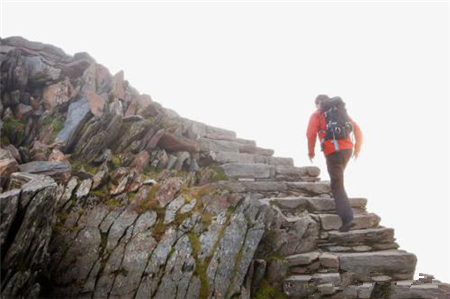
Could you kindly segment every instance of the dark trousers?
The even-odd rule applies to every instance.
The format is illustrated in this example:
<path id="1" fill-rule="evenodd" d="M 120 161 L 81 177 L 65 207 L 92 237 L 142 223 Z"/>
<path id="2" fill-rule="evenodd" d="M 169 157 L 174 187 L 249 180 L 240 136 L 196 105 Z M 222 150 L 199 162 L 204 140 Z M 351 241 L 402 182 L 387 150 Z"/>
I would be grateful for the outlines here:
<path id="1" fill-rule="evenodd" d="M 344 185 L 344 171 L 348 162 L 351 157 L 352 153 L 352 149 L 345 149 L 331 154 L 326 157 L 327 169 L 330 177 L 331 183 L 331 188 L 335 203 L 337 214 L 341 217 L 343 224 L 347 223 L 355 218 L 352 211 Z"/>

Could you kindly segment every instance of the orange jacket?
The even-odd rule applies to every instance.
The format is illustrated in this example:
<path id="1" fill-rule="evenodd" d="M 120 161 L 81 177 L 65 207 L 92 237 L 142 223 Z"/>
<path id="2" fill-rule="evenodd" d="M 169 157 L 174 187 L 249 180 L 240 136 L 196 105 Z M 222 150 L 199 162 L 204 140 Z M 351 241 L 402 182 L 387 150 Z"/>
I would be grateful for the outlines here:
<path id="1" fill-rule="evenodd" d="M 326 120 L 325 116 L 322 111 L 318 108 L 311 116 L 309 122 L 307 131 L 308 145 L 308 156 L 312 159 L 315 155 L 314 151 L 317 135 L 319 136 L 319 140 L 322 142 L 326 134 Z M 359 154 L 363 139 L 362 132 L 360 128 L 357 123 L 350 118 L 352 124 L 355 137 L 355 146 L 354 150 L 355 154 Z M 323 149 L 325 156 L 327 156 L 336 151 L 335 147 L 331 140 L 325 140 L 323 144 Z M 340 150 L 345 149 L 353 149 L 353 143 L 350 136 L 346 139 L 338 140 L 338 145 Z"/>

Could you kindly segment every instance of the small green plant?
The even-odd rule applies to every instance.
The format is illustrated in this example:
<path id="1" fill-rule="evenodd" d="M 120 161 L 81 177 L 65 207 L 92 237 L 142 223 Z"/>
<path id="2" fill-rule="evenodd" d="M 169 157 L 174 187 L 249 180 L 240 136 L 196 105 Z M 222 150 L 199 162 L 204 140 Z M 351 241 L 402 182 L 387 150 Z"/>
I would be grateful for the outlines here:
<path id="1" fill-rule="evenodd" d="M 121 162 L 119 157 L 115 155 L 112 158 L 111 162 L 112 170 L 115 170 L 121 167 Z"/>
<path id="2" fill-rule="evenodd" d="M 217 174 L 210 180 L 213 182 L 215 182 L 223 180 L 228 180 L 228 176 L 225 173 L 223 169 L 219 166 L 212 166 L 211 169 Z"/>
<path id="3" fill-rule="evenodd" d="M 253 298 L 256 299 L 285 299 L 286 297 L 282 291 L 276 288 L 270 284 L 267 280 L 263 279 L 260 284 L 260 286 L 255 293 Z"/>
<path id="4" fill-rule="evenodd" d="M 198 237 L 195 233 L 190 232 L 188 235 L 189 240 L 191 244 L 192 250 L 192 255 L 196 263 L 194 273 L 199 277 L 200 281 L 200 291 L 199 298 L 204 299 L 208 298 L 209 292 L 209 286 L 207 272 L 208 263 L 202 261 L 198 256 L 201 251 L 201 244 Z"/>
<path id="5" fill-rule="evenodd" d="M 120 207 L 121 205 L 120 201 L 119 203 L 115 198 L 112 198 L 108 199 L 105 203 L 105 204 L 110 210 L 114 210 Z"/>

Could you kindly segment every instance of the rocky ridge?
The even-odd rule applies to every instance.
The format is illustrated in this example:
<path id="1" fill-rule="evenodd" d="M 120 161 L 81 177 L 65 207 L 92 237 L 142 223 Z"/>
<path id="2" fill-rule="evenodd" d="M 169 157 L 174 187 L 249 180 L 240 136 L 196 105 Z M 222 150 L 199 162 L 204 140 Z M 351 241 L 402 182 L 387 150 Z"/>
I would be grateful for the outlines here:
<path id="1" fill-rule="evenodd" d="M 1 213 L 0 237 L 1 245 L 1 293 L 3 298 L 450 298 L 450 287 L 427 274 L 418 280 L 413 280 L 417 259 L 415 255 L 400 249 L 394 238 L 394 229 L 380 226 L 380 217 L 366 210 L 367 199 L 351 198 L 351 205 L 355 212 L 357 225 L 347 233 L 339 233 L 340 219 L 336 214 L 328 182 L 319 180 L 320 170 L 315 167 L 296 167 L 291 158 L 275 157 L 273 150 L 258 147 L 255 141 L 238 138 L 235 132 L 187 119 L 153 101 L 149 95 L 141 94 L 125 80 L 123 71 L 113 75 L 87 53 L 68 54 L 56 47 L 15 37 L 0 39 L 1 103 L 0 195 Z"/>

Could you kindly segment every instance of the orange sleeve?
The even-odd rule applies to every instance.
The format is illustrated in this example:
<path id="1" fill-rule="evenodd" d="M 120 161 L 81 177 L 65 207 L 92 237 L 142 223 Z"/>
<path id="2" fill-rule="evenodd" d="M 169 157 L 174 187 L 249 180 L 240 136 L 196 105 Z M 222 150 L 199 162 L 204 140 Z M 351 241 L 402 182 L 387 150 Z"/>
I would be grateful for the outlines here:
<path id="1" fill-rule="evenodd" d="M 319 130 L 319 118 L 317 113 L 315 113 L 311 115 L 308 126 L 307 130 L 308 148 L 308 157 L 313 158 L 315 154 L 314 153 L 316 140 L 317 138 L 317 134 Z"/>
<path id="2" fill-rule="evenodd" d="M 355 139 L 355 153 L 359 153 L 363 142 L 363 135 L 361 130 L 358 124 L 350 118 L 350 120 L 352 123 L 354 131 Z"/>

